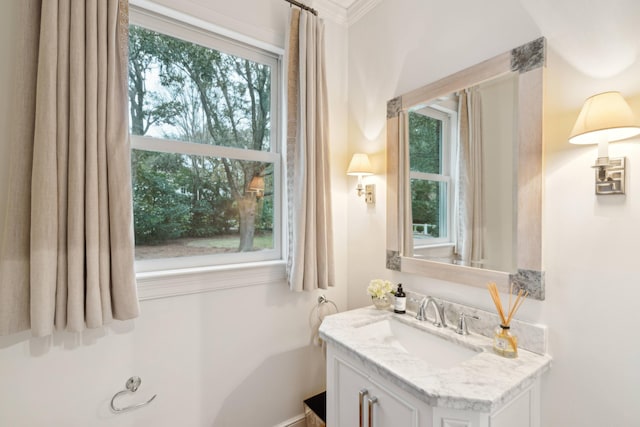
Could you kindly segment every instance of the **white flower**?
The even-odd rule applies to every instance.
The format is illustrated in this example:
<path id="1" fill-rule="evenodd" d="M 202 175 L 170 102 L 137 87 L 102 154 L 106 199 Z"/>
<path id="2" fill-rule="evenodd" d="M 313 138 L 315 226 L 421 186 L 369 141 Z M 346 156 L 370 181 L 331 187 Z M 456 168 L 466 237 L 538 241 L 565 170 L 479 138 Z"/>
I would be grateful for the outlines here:
<path id="1" fill-rule="evenodd" d="M 373 297 L 378 298 L 382 298 L 387 294 L 393 292 L 393 286 L 391 282 L 386 280 L 378 279 L 373 279 L 369 284 L 367 289 L 367 293 Z"/>

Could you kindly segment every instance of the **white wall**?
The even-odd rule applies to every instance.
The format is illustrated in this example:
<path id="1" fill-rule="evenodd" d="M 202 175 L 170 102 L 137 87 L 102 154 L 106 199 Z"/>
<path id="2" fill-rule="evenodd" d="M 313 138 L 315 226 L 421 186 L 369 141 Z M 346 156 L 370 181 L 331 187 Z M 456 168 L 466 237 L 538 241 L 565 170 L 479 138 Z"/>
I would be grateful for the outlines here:
<path id="1" fill-rule="evenodd" d="M 514 213 L 516 202 L 514 186 L 515 180 L 514 164 L 517 160 L 513 142 L 517 140 L 516 122 L 517 94 L 517 78 L 512 76 L 483 84 L 480 89 L 482 108 L 483 168 L 484 232 L 485 230 L 484 249 L 485 268 L 503 271 L 511 271 L 515 269 L 515 239 L 516 221 Z"/>
<path id="2" fill-rule="evenodd" d="M 579 0 L 510 0 L 426 2 L 419 0 L 385 0 L 349 29 L 349 129 L 350 151 L 371 153 L 377 167 L 378 197 L 376 207 L 367 209 L 353 194 L 349 199 L 349 307 L 358 307 L 369 303 L 365 290 L 370 278 L 385 277 L 403 283 L 408 289 L 491 310 L 492 302 L 485 290 L 385 270 L 385 202 L 384 185 L 385 105 L 389 99 L 543 35 L 548 38 L 549 46 L 545 107 L 545 175 L 543 257 L 547 278 L 547 298 L 545 302 L 527 301 L 519 313 L 520 318 L 549 325 L 551 353 L 555 360 L 542 385 L 542 425 L 546 427 L 573 426 L 587 427 L 640 425 L 640 408 L 637 403 L 640 380 L 640 348 L 634 328 L 640 324 L 637 245 L 640 240 L 640 138 L 611 145 L 610 156 L 625 155 L 629 163 L 627 196 L 595 197 L 593 187 L 594 172 L 589 167 L 596 158 L 595 146 L 570 146 L 566 140 L 585 97 L 606 90 L 621 90 L 640 116 L 640 41 L 636 24 L 640 18 L 640 3 L 633 0 L 583 2 Z"/>
<path id="3" fill-rule="evenodd" d="M 66 425 L 70 426 L 273 426 L 303 413 L 302 400 L 324 389 L 324 359 L 320 349 L 311 345 L 310 315 L 320 293 L 290 293 L 283 282 L 265 285 L 141 302 L 141 316 L 134 321 L 113 323 L 110 327 L 77 335 L 58 333 L 51 338 L 33 339 L 26 333 L 0 338 L 0 426 Z M 346 28 L 327 21 L 328 83 L 330 100 L 334 218 L 338 287 L 324 293 L 344 310 L 346 306 L 346 178 L 344 174 L 346 158 Z M 237 2 L 213 2 L 205 0 L 163 0 L 158 2 L 272 44 L 283 46 L 288 7 L 282 0 L 256 0 Z M 13 24 L 19 0 L 4 2 L 0 22 L 0 99 L 7 100 L 12 81 L 9 77 L 11 58 L 19 54 L 13 47 L 16 35 Z M 158 396 L 151 406 L 129 413 L 114 416 L 108 409 L 109 401 L 131 375 L 139 375 L 143 381 L 135 399 L 144 399 L 157 392 Z M 8 102 L 0 101 L 0 174 L 5 172 L 10 161 L 7 153 L 6 114 Z M 6 178 L 1 174 L 0 195 L 5 194 Z"/>

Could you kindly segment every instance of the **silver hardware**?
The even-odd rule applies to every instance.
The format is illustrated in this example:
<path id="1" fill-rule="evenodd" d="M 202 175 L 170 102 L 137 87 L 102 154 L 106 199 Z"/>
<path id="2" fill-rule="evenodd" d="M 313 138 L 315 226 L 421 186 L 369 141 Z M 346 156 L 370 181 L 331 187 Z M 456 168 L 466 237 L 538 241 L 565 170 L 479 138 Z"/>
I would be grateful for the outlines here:
<path id="1" fill-rule="evenodd" d="M 358 399 L 359 397 L 359 427 L 364 427 L 363 420 L 364 422 L 364 413 L 363 409 L 364 403 L 364 397 L 368 394 L 368 390 L 363 388 L 359 392 Z"/>
<path id="2" fill-rule="evenodd" d="M 437 327 L 447 327 L 446 318 L 444 312 L 444 307 L 440 304 L 438 304 L 434 298 L 428 296 L 423 298 L 419 306 L 418 311 L 416 317 L 417 320 L 423 321 L 427 320 L 426 313 L 427 309 L 430 303 L 434 306 L 434 318 L 433 325 Z"/>
<path id="3" fill-rule="evenodd" d="M 461 312 L 459 316 L 457 328 L 456 329 L 456 333 L 460 334 L 461 335 L 468 335 L 469 333 L 467 325 L 466 318 L 472 318 L 477 320 L 480 318 L 479 317 L 472 315 L 468 315 L 464 313 Z"/>
<path id="4" fill-rule="evenodd" d="M 152 396 L 150 399 L 145 402 L 129 406 L 123 407 L 116 407 L 114 403 L 115 399 L 124 394 L 129 393 L 135 393 L 141 385 L 141 381 L 140 377 L 134 376 L 127 380 L 125 385 L 126 389 L 116 393 L 112 398 L 110 404 L 112 411 L 117 412 L 122 412 L 131 410 L 145 406 L 152 402 L 156 398 L 157 394 Z"/>
<path id="5" fill-rule="evenodd" d="M 595 191 L 596 195 L 625 194 L 625 158 L 615 158 L 601 157 L 603 158 L 598 158 L 596 164 L 591 167 L 596 169 L 596 174 Z"/>
<path id="6" fill-rule="evenodd" d="M 337 305 L 332 301 L 328 299 L 327 299 L 325 295 L 320 295 L 318 298 L 318 306 L 319 306 L 326 303 L 333 305 L 337 312 L 338 310 Z"/>
<path id="7" fill-rule="evenodd" d="M 368 427 L 373 427 L 373 405 L 377 403 L 378 401 L 377 397 L 372 397 L 368 398 Z"/>
<path id="8" fill-rule="evenodd" d="M 364 191 L 365 197 L 365 202 L 368 204 L 375 204 L 375 184 L 367 184 Z"/>
<path id="9" fill-rule="evenodd" d="M 417 313 L 415 317 L 417 320 L 422 321 L 426 320 L 426 305 L 427 297 L 425 297 L 420 300 L 419 307 Z M 418 300 L 413 300 L 416 301 Z"/>
<path id="10" fill-rule="evenodd" d="M 326 298 L 326 296 L 322 294 L 318 297 L 317 304 L 317 308 L 316 308 L 318 320 L 322 322 L 325 316 L 321 316 L 320 309 L 320 307 L 324 304 L 329 304 L 333 306 L 337 314 L 339 311 L 337 305 L 332 301 Z"/>

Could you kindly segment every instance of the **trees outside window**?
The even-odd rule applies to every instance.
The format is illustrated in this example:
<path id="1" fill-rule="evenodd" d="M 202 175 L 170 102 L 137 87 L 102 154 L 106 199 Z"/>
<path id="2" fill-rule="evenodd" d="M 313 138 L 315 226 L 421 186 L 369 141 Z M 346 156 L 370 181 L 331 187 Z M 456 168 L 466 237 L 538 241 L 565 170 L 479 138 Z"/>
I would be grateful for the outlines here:
<path id="1" fill-rule="evenodd" d="M 225 42 L 212 38 L 212 43 L 201 44 L 139 26 L 130 25 L 129 74 L 130 121 L 133 147 L 132 160 L 136 259 L 167 258 L 215 254 L 269 252 L 271 257 L 278 258 L 280 162 L 277 139 L 277 95 L 278 59 L 271 55 L 246 48 L 247 55 L 238 54 L 238 44 L 229 45 L 234 54 L 224 52 Z M 249 183 L 258 176 L 263 188 L 252 188 Z M 238 260 L 253 260 L 250 256 Z"/>

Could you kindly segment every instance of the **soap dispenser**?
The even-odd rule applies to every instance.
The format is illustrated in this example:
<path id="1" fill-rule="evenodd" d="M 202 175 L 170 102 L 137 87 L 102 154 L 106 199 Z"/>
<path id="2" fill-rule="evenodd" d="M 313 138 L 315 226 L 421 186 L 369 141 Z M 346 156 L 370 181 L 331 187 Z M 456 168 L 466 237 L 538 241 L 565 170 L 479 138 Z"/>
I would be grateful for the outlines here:
<path id="1" fill-rule="evenodd" d="M 394 312 L 400 314 L 406 314 L 406 295 L 402 288 L 402 284 L 398 284 L 398 286 L 395 294 L 394 305 Z"/>

